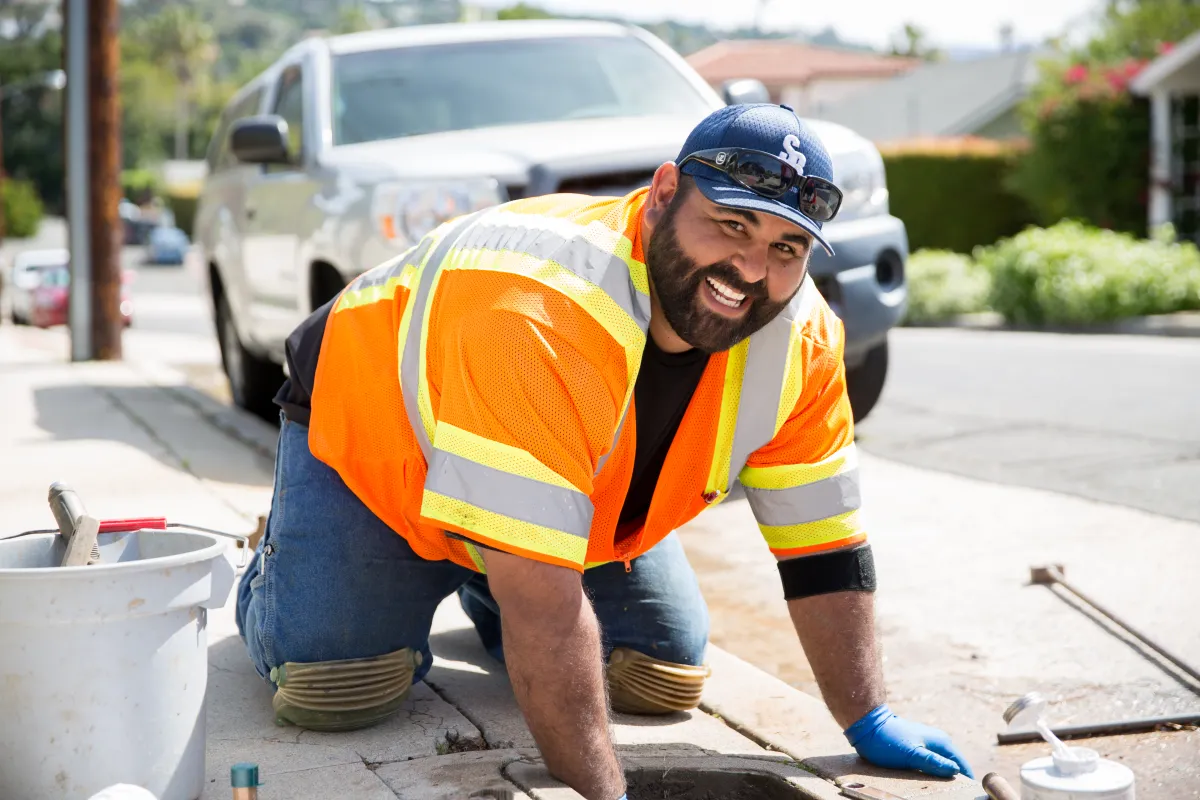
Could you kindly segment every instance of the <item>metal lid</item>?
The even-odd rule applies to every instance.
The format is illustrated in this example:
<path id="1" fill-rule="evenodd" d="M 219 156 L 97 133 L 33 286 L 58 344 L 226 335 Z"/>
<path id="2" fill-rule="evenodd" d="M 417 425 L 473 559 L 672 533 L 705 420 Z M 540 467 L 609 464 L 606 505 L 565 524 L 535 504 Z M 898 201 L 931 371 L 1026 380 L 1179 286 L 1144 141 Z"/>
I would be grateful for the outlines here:
<path id="1" fill-rule="evenodd" d="M 249 762 L 243 762 L 231 766 L 231 784 L 233 788 L 243 788 L 256 787 L 260 785 L 258 771 L 258 764 Z"/>

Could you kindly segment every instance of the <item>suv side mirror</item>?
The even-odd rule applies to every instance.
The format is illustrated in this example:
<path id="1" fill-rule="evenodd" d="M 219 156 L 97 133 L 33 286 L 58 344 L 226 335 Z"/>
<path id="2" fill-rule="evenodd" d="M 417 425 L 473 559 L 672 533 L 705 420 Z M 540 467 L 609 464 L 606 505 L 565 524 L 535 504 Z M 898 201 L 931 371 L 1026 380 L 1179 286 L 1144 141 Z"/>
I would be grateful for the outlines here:
<path id="1" fill-rule="evenodd" d="M 244 118 L 234 123 L 230 130 L 230 150 L 240 162 L 255 164 L 290 164 L 288 123 L 281 117 L 276 115 L 264 115 Z"/>
<path id="2" fill-rule="evenodd" d="M 737 79 L 726 81 L 722 86 L 722 97 L 728 105 L 763 103 L 771 103 L 769 92 L 763 83 L 756 79 Z"/>

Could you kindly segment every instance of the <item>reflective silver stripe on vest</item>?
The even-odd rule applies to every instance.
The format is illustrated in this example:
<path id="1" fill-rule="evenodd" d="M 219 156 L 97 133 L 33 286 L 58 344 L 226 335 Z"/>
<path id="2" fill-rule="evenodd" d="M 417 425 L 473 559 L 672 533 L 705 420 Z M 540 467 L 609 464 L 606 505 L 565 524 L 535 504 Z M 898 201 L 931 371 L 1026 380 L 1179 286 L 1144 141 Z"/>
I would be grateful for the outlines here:
<path id="1" fill-rule="evenodd" d="M 459 500 L 481 509 L 525 522 L 586 539 L 589 535 L 594 509 L 591 500 L 582 493 L 492 468 L 451 453 L 434 449 L 425 484 L 426 490 Z"/>
<path id="2" fill-rule="evenodd" d="M 650 313 L 650 297 L 635 289 L 627 262 L 617 255 L 607 252 L 581 236 L 567 238 L 554 231 L 532 227 L 495 225 L 484 220 L 465 234 L 459 246 L 465 249 L 481 249 L 522 253 L 543 261 L 552 261 L 561 265 L 576 275 L 603 290 L 645 333 L 648 329 Z"/>
<path id="3" fill-rule="evenodd" d="M 385 269 L 373 269 L 364 273 L 351 283 L 348 290 L 358 290 L 386 284 L 388 280 L 398 277 L 403 273 L 404 269 L 410 265 L 415 267 L 420 265 L 421 260 L 428 251 L 432 245 L 431 240 L 425 239 L 395 259 L 393 263 Z"/>
<path id="4" fill-rule="evenodd" d="M 821 520 L 859 509 L 861 505 L 861 498 L 858 468 L 808 484 L 781 490 L 745 488 L 747 498 L 757 521 L 760 525 L 773 526 L 797 525 Z"/>
<path id="5" fill-rule="evenodd" d="M 447 253 L 463 230 L 483 212 L 476 212 L 460 219 L 440 240 L 421 273 L 419 283 L 409 302 L 413 303 L 407 338 L 405 342 L 401 364 L 401 388 L 408 417 L 415 437 L 428 464 L 431 457 L 431 446 L 419 411 L 418 393 L 421 335 L 429 291 Z"/>
<path id="6" fill-rule="evenodd" d="M 783 388 L 793 321 L 802 313 L 807 313 L 812 300 L 811 293 L 817 291 L 807 274 L 800 289 L 787 308 L 773 321 L 750 338 L 740 396 L 730 461 L 727 488 L 732 486 L 752 453 L 767 444 L 774 438 L 776 421 Z"/>

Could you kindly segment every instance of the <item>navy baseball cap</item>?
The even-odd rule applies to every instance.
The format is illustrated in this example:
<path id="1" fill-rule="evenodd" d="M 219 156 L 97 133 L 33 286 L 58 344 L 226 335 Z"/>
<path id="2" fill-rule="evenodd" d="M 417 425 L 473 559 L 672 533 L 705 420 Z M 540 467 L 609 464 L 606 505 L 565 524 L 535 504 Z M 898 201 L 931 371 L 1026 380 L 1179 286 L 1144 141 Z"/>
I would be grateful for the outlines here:
<path id="1" fill-rule="evenodd" d="M 792 164 L 804 175 L 815 176 L 833 182 L 832 160 L 818 136 L 802 122 L 790 107 L 772 104 L 741 104 L 724 107 L 712 113 L 693 129 L 674 163 L 679 164 L 689 155 L 700 151 L 721 148 L 744 148 L 776 155 Z M 811 234 L 831 256 L 834 251 L 822 235 L 822 225 L 799 211 L 799 194 L 795 187 L 779 199 L 768 198 L 738 184 L 718 170 L 693 160 L 684 165 L 681 171 L 691 177 L 707 199 L 719 205 L 771 214 L 793 223 Z"/>

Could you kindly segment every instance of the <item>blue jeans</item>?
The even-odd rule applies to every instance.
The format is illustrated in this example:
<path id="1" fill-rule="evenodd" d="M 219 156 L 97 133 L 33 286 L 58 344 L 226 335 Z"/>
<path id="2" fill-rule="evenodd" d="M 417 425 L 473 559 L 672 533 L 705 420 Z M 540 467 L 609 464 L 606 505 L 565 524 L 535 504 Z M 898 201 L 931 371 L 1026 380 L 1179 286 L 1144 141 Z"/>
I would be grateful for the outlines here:
<path id="1" fill-rule="evenodd" d="M 483 575 L 448 561 L 428 561 L 416 555 L 406 541 L 364 506 L 333 470 L 310 453 L 306 427 L 283 419 L 276 457 L 273 498 L 266 531 L 237 589 L 236 622 L 258 673 L 266 678 L 273 667 L 289 662 L 318 662 L 375 656 L 410 648 L 424 655 L 413 682 L 424 678 L 433 662 L 428 640 L 434 610 L 455 591 L 489 654 L 503 662 L 499 611 Z M 677 535 L 673 533 L 649 551 L 631 562 L 631 573 L 619 562 L 586 570 L 583 581 L 601 627 L 605 658 L 613 647 L 626 647 L 672 663 L 702 665 L 709 624 L 707 608 Z"/>

